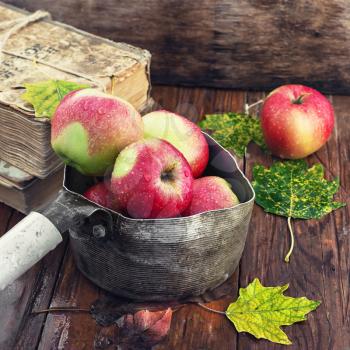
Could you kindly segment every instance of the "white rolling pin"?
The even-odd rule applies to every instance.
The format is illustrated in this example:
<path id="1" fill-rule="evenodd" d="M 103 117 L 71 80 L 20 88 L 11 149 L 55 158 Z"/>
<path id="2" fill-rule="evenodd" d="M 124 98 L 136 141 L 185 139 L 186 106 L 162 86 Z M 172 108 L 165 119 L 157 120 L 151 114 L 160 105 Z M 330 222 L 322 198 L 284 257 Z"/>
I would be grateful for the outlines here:
<path id="1" fill-rule="evenodd" d="M 4 289 L 44 257 L 47 253 L 55 248 L 62 240 L 61 234 L 51 221 L 43 215 L 37 212 L 32 212 L 0 238 L 0 290 Z"/>

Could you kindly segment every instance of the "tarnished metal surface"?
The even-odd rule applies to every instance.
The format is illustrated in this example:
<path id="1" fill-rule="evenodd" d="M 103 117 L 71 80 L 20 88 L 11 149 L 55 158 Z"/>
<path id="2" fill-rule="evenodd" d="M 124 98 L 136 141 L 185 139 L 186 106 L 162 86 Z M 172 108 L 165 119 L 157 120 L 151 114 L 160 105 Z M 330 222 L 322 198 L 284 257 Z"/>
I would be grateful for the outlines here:
<path id="1" fill-rule="evenodd" d="M 128 218 L 118 213 L 106 210 L 100 211 L 101 207 L 83 198 L 80 194 L 91 184 L 91 180 L 67 167 L 65 185 L 67 192 L 77 203 L 70 203 L 70 207 L 91 211 L 90 215 L 81 226 L 70 229 L 70 241 L 78 268 L 91 280 L 99 286 L 115 294 L 138 300 L 169 300 L 199 295 L 222 284 L 234 271 L 238 264 L 244 247 L 254 200 L 254 192 L 248 181 L 239 169 L 233 157 L 212 139 L 206 135 L 210 148 L 210 161 L 206 174 L 224 177 L 231 183 L 242 204 L 231 208 L 207 212 L 188 217 L 166 219 L 146 220 Z"/>

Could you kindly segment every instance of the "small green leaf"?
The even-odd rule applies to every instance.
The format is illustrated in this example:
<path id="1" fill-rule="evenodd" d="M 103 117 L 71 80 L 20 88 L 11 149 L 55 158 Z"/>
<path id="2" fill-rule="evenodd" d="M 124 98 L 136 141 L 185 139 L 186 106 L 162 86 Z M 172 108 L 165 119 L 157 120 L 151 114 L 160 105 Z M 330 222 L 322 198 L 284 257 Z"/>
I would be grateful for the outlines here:
<path id="1" fill-rule="evenodd" d="M 261 165 L 256 165 L 253 169 L 254 182 L 252 182 L 256 195 L 256 203 L 263 207 L 266 212 L 288 217 L 288 223 L 292 238 L 292 246 L 294 241 L 290 222 L 290 218 L 311 219 L 311 218 L 318 219 L 334 210 L 346 205 L 344 203 L 333 201 L 333 197 L 339 187 L 339 180 L 327 181 L 324 177 L 324 170 L 321 164 L 316 164 L 309 168 L 307 164 L 304 160 L 289 160 L 291 161 L 276 162 L 268 169 Z M 290 260 L 288 259 L 291 251 L 287 254 L 286 261 Z"/>
<path id="2" fill-rule="evenodd" d="M 245 155 L 246 148 L 251 141 L 255 142 L 259 146 L 264 149 L 266 148 L 260 123 L 258 118 L 239 113 L 226 113 L 222 114 L 216 114 L 206 115 L 204 120 L 202 120 L 198 125 L 204 130 L 208 130 L 212 131 L 212 135 L 224 148 L 232 149 L 237 156 L 241 158 Z"/>
<path id="3" fill-rule="evenodd" d="M 60 80 L 48 80 L 44 81 L 35 83 L 29 83 L 25 84 L 26 91 L 21 97 L 23 100 L 33 105 L 35 112 L 35 116 L 39 118 L 42 117 L 46 117 L 51 119 L 59 103 L 65 95 L 72 91 L 89 87 L 88 85 L 71 82 Z"/>
<path id="4" fill-rule="evenodd" d="M 292 344 L 287 335 L 281 330 L 280 326 L 292 325 L 294 323 L 303 321 L 307 319 L 305 315 L 319 306 L 320 302 L 307 299 L 306 297 L 294 298 L 283 295 L 283 292 L 287 290 L 289 285 L 273 287 L 264 287 L 256 277 L 246 288 L 241 288 L 239 292 L 239 297 L 236 302 L 230 304 L 226 311 L 226 315 L 234 325 L 238 332 L 248 332 L 259 339 L 263 338 L 276 343 L 288 345 Z"/>

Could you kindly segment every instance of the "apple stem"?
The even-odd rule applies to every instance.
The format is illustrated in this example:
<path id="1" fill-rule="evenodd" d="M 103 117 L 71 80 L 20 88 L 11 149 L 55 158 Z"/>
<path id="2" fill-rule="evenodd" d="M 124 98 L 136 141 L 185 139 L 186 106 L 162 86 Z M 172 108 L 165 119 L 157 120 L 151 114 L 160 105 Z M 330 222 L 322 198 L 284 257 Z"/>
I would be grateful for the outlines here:
<path id="1" fill-rule="evenodd" d="M 293 100 L 292 101 L 293 104 L 302 104 L 303 100 L 306 96 L 310 95 L 310 93 L 304 93 L 306 94 L 301 94 L 300 96 Z"/>
<path id="2" fill-rule="evenodd" d="M 304 95 L 300 95 L 298 98 L 292 101 L 293 104 L 302 104 L 302 102 Z"/>
<path id="3" fill-rule="evenodd" d="M 264 101 L 265 100 L 261 99 L 256 102 L 250 105 L 247 103 L 246 103 L 244 108 L 245 110 L 245 114 L 249 115 L 247 114 L 249 114 L 249 109 L 264 102 Z"/>
<path id="4" fill-rule="evenodd" d="M 287 219 L 289 231 L 290 232 L 291 242 L 290 248 L 286 256 L 285 257 L 285 262 L 289 263 L 289 260 L 293 250 L 294 246 L 294 241 L 295 243 L 294 236 L 294 235 L 291 223 L 291 217 L 288 217 L 288 221 Z"/>
<path id="5" fill-rule="evenodd" d="M 197 305 L 207 310 L 208 311 L 223 315 L 227 314 L 225 312 L 213 309 L 210 308 L 200 303 L 197 303 Z"/>

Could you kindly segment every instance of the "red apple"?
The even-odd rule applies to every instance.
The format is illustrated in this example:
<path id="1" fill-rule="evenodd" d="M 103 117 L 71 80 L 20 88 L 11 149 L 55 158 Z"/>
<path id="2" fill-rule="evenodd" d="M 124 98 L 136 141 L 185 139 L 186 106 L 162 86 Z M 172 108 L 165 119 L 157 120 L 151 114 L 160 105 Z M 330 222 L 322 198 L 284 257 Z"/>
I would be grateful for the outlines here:
<path id="1" fill-rule="evenodd" d="M 155 139 L 150 138 L 139 141 L 126 147 L 118 156 L 115 163 L 111 181 L 111 190 L 114 194 L 115 198 L 122 210 L 126 210 L 131 217 L 136 218 L 163 218 L 179 216 L 186 208 L 190 203 L 192 196 L 193 179 L 190 166 L 184 157 L 178 150 L 165 140 Z"/>
<path id="2" fill-rule="evenodd" d="M 284 85 L 272 91 L 267 97 L 264 102 L 261 113 L 261 124 L 266 143 L 273 154 L 282 158 L 297 159 L 305 157 L 316 151 L 325 144 L 331 134 L 334 124 L 334 112 L 331 104 L 328 99 L 319 92 L 311 88 L 301 85 Z"/>
<path id="3" fill-rule="evenodd" d="M 102 182 L 101 182 L 94 185 L 93 185 L 86 190 L 83 195 L 85 197 L 91 201 L 102 206 L 113 210 L 117 210 L 118 209 L 116 204 L 113 200 L 113 196 L 111 192 L 110 191 L 110 184 Z"/>
<path id="4" fill-rule="evenodd" d="M 144 130 L 144 134 L 146 138 L 150 137 L 164 139 L 170 143 L 182 153 L 187 160 L 191 167 L 193 176 L 196 178 L 202 174 L 207 165 L 209 157 L 209 149 L 205 138 L 198 126 L 186 118 L 171 112 L 163 110 L 159 111 L 156 111 L 143 116 Z"/>
<path id="5" fill-rule="evenodd" d="M 68 164 L 74 167 L 83 174 L 90 175 L 103 175 L 109 167 L 113 166 L 117 154 L 125 147 L 129 144 L 135 142 L 143 137 L 143 123 L 140 115 L 132 105 L 121 99 L 111 95 L 106 94 L 94 89 L 86 89 L 72 92 L 65 96 L 57 108 L 55 113 L 51 121 L 52 130 L 51 139 L 52 146 L 56 153 Z"/>
<path id="6" fill-rule="evenodd" d="M 184 216 L 192 215 L 208 211 L 232 207 L 240 203 L 237 197 L 232 191 L 231 186 L 227 181 L 222 178 L 215 176 L 208 176 L 197 179 L 195 179 L 193 183 L 193 195 L 191 203 L 188 207 L 183 213 Z"/>

